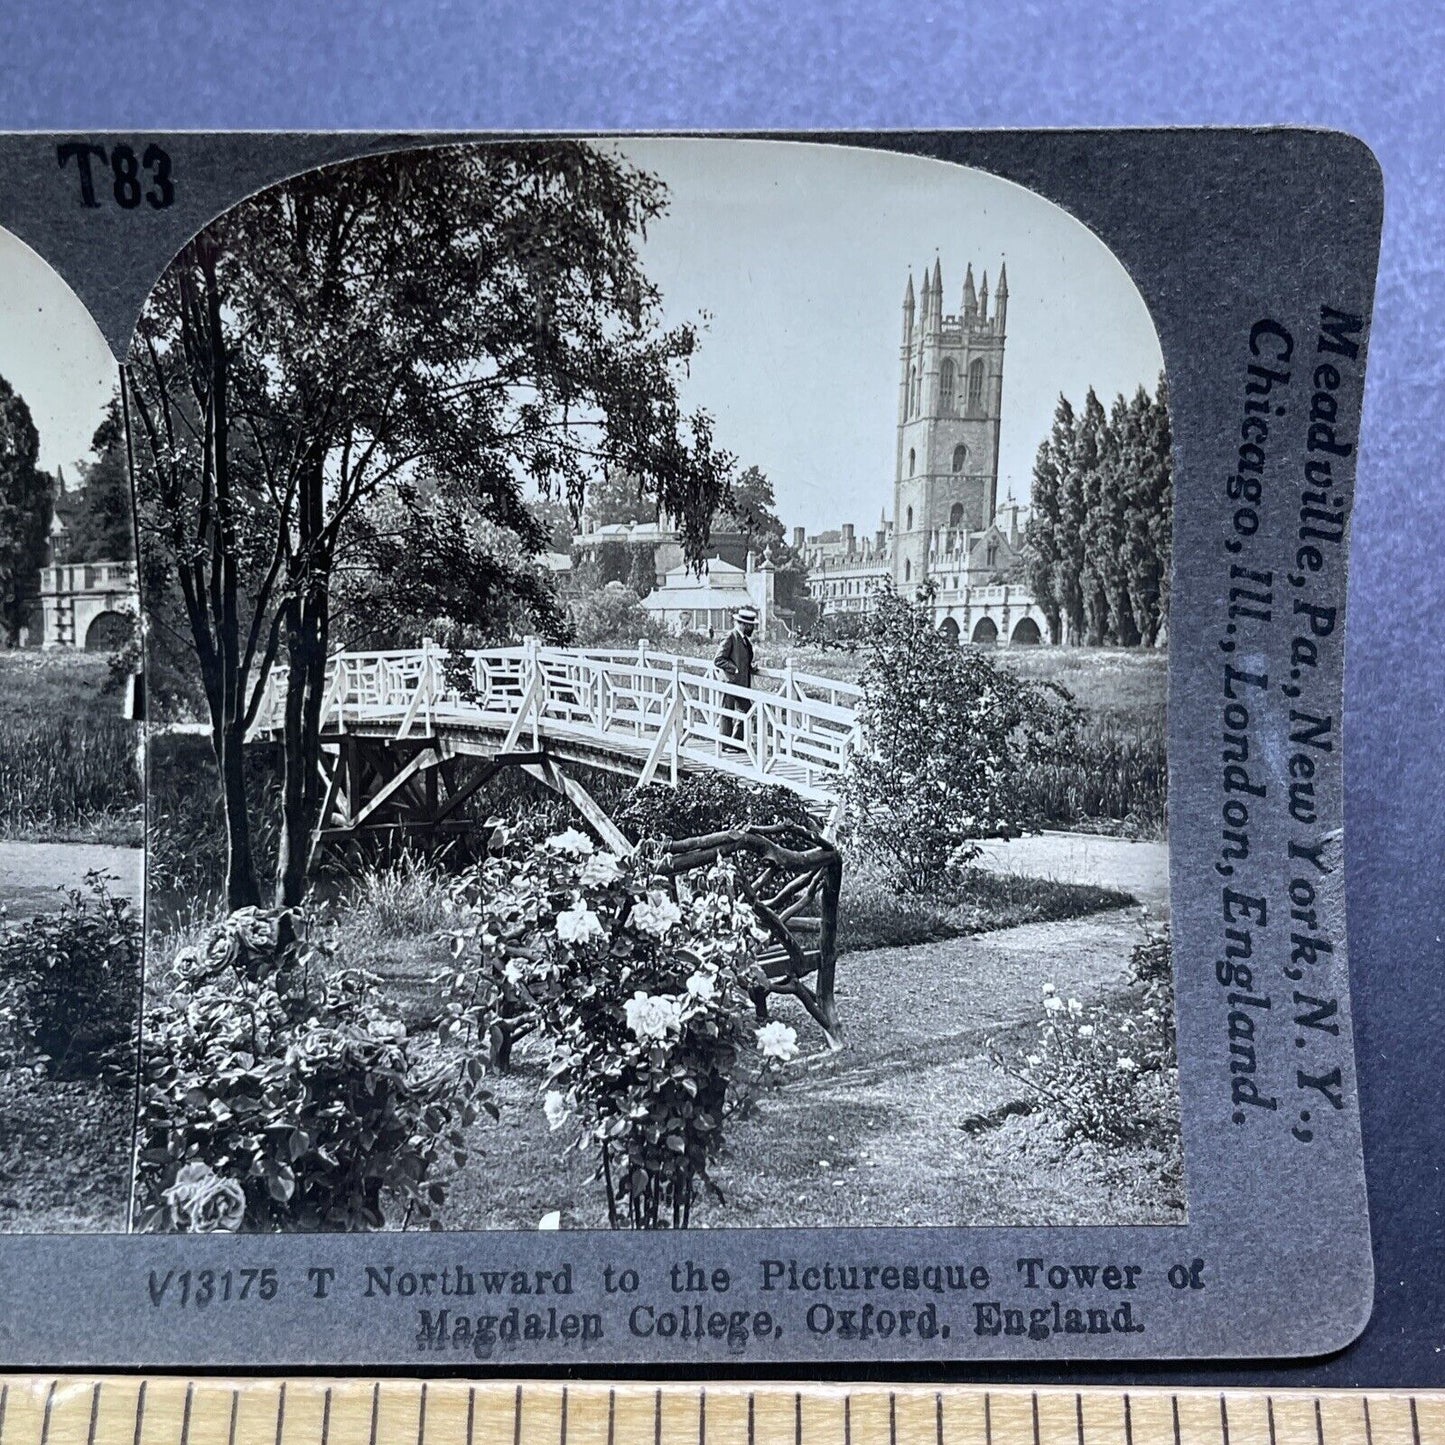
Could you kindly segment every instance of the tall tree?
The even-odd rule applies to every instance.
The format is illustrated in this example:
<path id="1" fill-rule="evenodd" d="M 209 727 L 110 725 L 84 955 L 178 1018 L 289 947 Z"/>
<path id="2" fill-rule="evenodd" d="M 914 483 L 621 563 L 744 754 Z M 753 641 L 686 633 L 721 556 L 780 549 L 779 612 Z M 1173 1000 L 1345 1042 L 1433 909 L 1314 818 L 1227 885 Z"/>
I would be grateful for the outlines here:
<path id="1" fill-rule="evenodd" d="M 276 897 L 286 907 L 301 900 L 310 835 L 319 811 L 319 731 L 338 575 L 366 544 L 365 515 L 383 497 L 414 507 L 419 486 L 512 533 L 533 553 L 547 540 L 524 498 L 526 484 L 576 504 L 613 470 L 629 473 L 675 520 L 688 555 L 700 555 L 732 461 L 713 447 L 709 418 L 681 411 L 675 379 L 697 343 L 693 327 L 662 328 L 659 295 L 642 271 L 635 240 L 666 205 L 662 185 L 614 155 L 581 143 L 550 142 L 427 149 L 368 158 L 308 173 L 241 203 L 186 246 L 152 294 L 138 330 L 128 384 L 138 428 L 145 531 L 167 557 L 182 596 L 205 688 L 226 800 L 231 907 L 258 897 L 240 785 L 240 749 L 275 663 L 285 661 L 283 824 Z"/>
<path id="2" fill-rule="evenodd" d="M 1067 399 L 1060 397 L 1049 436 L 1040 445 L 1034 467 L 1031 514 L 1024 549 L 1024 576 L 1048 622 L 1052 642 L 1154 646 L 1166 624 L 1172 533 L 1172 464 L 1167 388 L 1161 375 L 1158 392 L 1152 398 L 1141 386 L 1130 401 L 1119 395 L 1108 414 L 1091 388 L 1077 417 Z"/>
<path id="3" fill-rule="evenodd" d="M 776 510 L 776 501 L 772 482 L 758 466 L 752 465 L 743 470 L 732 482 L 722 507 L 723 520 L 744 537 L 747 548 L 761 553 L 771 542 L 776 549 L 781 549 L 787 531 Z"/>
<path id="4" fill-rule="evenodd" d="M 598 526 L 657 521 L 659 507 L 656 494 L 649 489 L 642 477 L 621 468 L 605 468 L 586 488 L 584 510 L 589 523 Z"/>
<path id="5" fill-rule="evenodd" d="M 1139 644 L 1140 636 L 1128 590 L 1128 513 L 1140 460 L 1139 451 L 1142 438 L 1142 409 L 1150 404 L 1141 387 L 1130 402 L 1119 394 L 1111 407 L 1101 461 L 1101 504 L 1091 527 L 1091 553 L 1102 590 L 1107 618 L 1106 640 L 1130 648 Z"/>
<path id="6" fill-rule="evenodd" d="M 1108 417 L 1093 387 L 1088 390 L 1075 441 L 1074 464 L 1078 479 L 1077 565 L 1082 641 L 1091 646 L 1103 645 L 1109 634 L 1109 621 L 1104 556 L 1108 515 L 1112 507 L 1111 485 L 1116 479 L 1111 465 L 1112 441 Z"/>
<path id="7" fill-rule="evenodd" d="M 1136 400 L 1138 431 L 1126 510 L 1126 587 L 1143 644 L 1155 646 L 1167 624 L 1172 548 L 1173 493 L 1172 480 L 1172 443 L 1166 378 L 1161 374 L 1153 399 L 1142 393 Z"/>
<path id="8" fill-rule="evenodd" d="M 1071 461 L 1076 421 L 1071 403 L 1060 395 L 1050 433 L 1041 443 L 1034 463 L 1030 515 L 1027 533 L 1028 583 L 1047 620 L 1052 644 L 1063 640 L 1065 609 L 1063 581 L 1065 551 L 1068 546 L 1064 501 L 1064 473 Z"/>
<path id="9" fill-rule="evenodd" d="M 383 648 L 414 646 L 427 637 L 447 647 L 495 646 L 530 632 L 555 643 L 563 639 L 567 624 L 550 575 L 540 561 L 526 554 L 513 534 L 486 523 L 453 498 L 389 500 L 389 505 L 369 508 L 352 542 L 350 564 L 337 572 L 332 601 L 332 642 L 344 647 Z"/>
<path id="10" fill-rule="evenodd" d="M 4 378 L 0 376 L 0 623 L 7 647 L 19 643 L 21 629 L 27 622 L 37 594 L 52 515 L 53 481 L 38 465 L 39 438 L 27 405 Z"/>
<path id="11" fill-rule="evenodd" d="M 87 562 L 131 560 L 134 552 L 134 526 L 123 422 L 117 396 L 111 404 L 92 441 L 92 460 L 84 466 L 75 506 L 69 520 L 65 561 Z"/>
<path id="12" fill-rule="evenodd" d="M 534 497 L 528 504 L 529 509 L 547 534 L 547 549 L 559 553 L 571 553 L 577 520 L 565 498 L 554 496 Z"/>

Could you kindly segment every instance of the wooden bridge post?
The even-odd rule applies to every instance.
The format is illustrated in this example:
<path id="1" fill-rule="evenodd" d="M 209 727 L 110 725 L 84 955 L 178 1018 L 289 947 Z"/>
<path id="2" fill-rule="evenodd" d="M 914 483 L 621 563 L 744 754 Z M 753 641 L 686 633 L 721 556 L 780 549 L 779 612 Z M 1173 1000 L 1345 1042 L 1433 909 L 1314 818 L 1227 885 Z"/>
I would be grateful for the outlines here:
<path id="1" fill-rule="evenodd" d="M 532 742 L 534 751 L 540 748 L 540 716 L 545 705 L 538 653 L 539 649 L 537 636 L 526 637 L 524 644 L 525 663 L 524 674 L 527 686 L 525 695 L 530 694 L 535 688 L 536 696 L 532 709 Z"/>
<path id="2" fill-rule="evenodd" d="M 683 686 L 681 674 L 681 658 L 675 654 L 672 659 L 672 693 L 669 705 L 669 715 L 675 710 L 677 719 L 672 741 L 670 767 L 670 777 L 672 785 L 676 787 L 679 780 L 679 767 L 685 720 L 685 706 L 683 700 Z"/>

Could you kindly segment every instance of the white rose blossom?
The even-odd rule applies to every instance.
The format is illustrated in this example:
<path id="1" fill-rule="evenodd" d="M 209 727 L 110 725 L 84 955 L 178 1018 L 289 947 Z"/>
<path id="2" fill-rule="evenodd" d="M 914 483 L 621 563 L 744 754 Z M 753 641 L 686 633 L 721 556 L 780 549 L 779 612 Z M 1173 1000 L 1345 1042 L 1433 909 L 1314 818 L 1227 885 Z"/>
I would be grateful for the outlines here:
<path id="1" fill-rule="evenodd" d="M 1094 1036 L 1095 1030 L 1094 1025 L 1081 1025 L 1078 1030 L 1079 1037 L 1090 1038 Z"/>
<path id="2" fill-rule="evenodd" d="M 759 1049 L 764 1057 L 786 1062 L 798 1055 L 797 1033 L 793 1028 L 778 1021 L 773 1021 L 756 1030 L 756 1038 Z"/>
<path id="3" fill-rule="evenodd" d="M 580 899 L 569 909 L 558 913 L 556 920 L 557 937 L 566 943 L 582 944 L 603 936 L 604 929 L 596 913 L 586 907 Z"/>
<path id="4" fill-rule="evenodd" d="M 603 887 L 611 884 L 621 877 L 623 871 L 616 856 L 608 851 L 592 854 L 585 864 L 579 876 L 580 883 L 585 887 Z"/>
<path id="5" fill-rule="evenodd" d="M 560 1090 L 548 1090 L 544 1096 L 543 1111 L 552 1132 L 561 1128 L 568 1118 L 569 1112 L 565 1096 Z"/>
<path id="6" fill-rule="evenodd" d="M 681 1028 L 681 1005 L 677 999 L 666 995 L 653 996 L 639 990 L 624 1006 L 628 1029 L 642 1042 L 666 1040 L 672 1032 Z"/>
<path id="7" fill-rule="evenodd" d="M 716 998 L 716 982 L 712 975 L 702 970 L 698 970 L 689 977 L 686 984 L 687 993 L 694 998 L 704 1003 L 711 1003 Z"/>
<path id="8" fill-rule="evenodd" d="M 1061 1012 L 1065 1009 L 1065 1001 L 1053 993 L 1047 993 L 1044 998 L 1044 1007 L 1049 1014 L 1055 1014 Z"/>
<path id="9" fill-rule="evenodd" d="M 1067 1001 L 1067 1007 L 1070 1015 L 1076 1017 L 1082 1015 L 1083 1009 L 1082 1003 L 1076 998 L 1071 997 Z"/>
<path id="10" fill-rule="evenodd" d="M 1129 1073 L 1136 1072 L 1139 1067 L 1138 1063 L 1132 1058 L 1122 1054 L 1117 1057 L 1116 1067 L 1119 1071 Z"/>
<path id="11" fill-rule="evenodd" d="M 586 834 L 575 828 L 568 828 L 561 833 L 550 837 L 546 841 L 547 846 L 553 850 L 577 858 L 588 857 L 594 853 L 594 844 Z"/>
<path id="12" fill-rule="evenodd" d="M 637 903 L 630 916 L 633 923 L 640 931 L 660 940 L 683 919 L 681 910 L 665 893 L 655 892 L 648 895 L 647 901 Z"/>

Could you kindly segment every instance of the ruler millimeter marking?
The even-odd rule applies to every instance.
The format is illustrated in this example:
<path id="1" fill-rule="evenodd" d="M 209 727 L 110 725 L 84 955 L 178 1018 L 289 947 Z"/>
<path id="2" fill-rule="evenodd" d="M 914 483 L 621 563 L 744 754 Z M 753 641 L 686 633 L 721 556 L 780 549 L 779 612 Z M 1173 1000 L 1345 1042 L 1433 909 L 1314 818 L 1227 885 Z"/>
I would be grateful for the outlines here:
<path id="1" fill-rule="evenodd" d="M 0 1380 L 0 1445 L 1445 1445 L 1445 1392 L 1400 1392 L 1021 1388 L 959 1385 L 878 1387 L 813 1384 L 590 1384 L 292 1378 L 272 1379 L 15 1376 Z"/>

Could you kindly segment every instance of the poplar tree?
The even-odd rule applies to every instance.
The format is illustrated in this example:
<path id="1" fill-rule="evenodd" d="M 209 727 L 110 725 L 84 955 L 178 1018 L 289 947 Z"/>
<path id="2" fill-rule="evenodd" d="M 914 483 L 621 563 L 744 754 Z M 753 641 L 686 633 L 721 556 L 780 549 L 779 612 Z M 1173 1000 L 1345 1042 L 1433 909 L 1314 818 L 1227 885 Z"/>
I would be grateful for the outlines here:
<path id="1" fill-rule="evenodd" d="M 1169 417 L 1167 383 L 1162 373 L 1153 399 L 1140 392 L 1138 462 L 1132 466 L 1126 549 L 1127 591 L 1144 646 L 1155 646 L 1167 624 L 1172 547 L 1173 494 L 1172 479 L 1172 437 Z"/>
<path id="2" fill-rule="evenodd" d="M 1051 642 L 1156 646 L 1167 625 L 1169 577 L 1172 552 L 1172 459 L 1167 387 L 1162 375 L 1155 396 L 1140 386 L 1131 400 L 1118 395 L 1107 415 L 1094 390 L 1089 390 L 1083 411 L 1076 415 L 1067 399 L 1060 396 L 1050 433 L 1040 445 L 1034 467 L 1030 519 L 1025 548 L 1025 577 L 1049 625 Z"/>
<path id="3" fill-rule="evenodd" d="M 1086 645 L 1099 646 L 1106 641 L 1109 629 L 1108 603 L 1104 574 L 1107 524 L 1114 498 L 1105 489 L 1112 490 L 1111 453 L 1113 449 L 1107 414 L 1092 386 L 1088 391 L 1076 434 L 1073 467 L 1077 475 L 1078 518 L 1076 547 L 1078 578 L 1078 636 Z"/>
<path id="4" fill-rule="evenodd" d="M 1060 395 L 1051 432 L 1040 444 L 1034 464 L 1029 522 L 1026 537 L 1026 581 L 1047 621 L 1051 643 L 1057 645 L 1062 639 L 1061 565 L 1064 537 L 1062 474 L 1072 447 L 1074 416 L 1070 403 Z"/>

